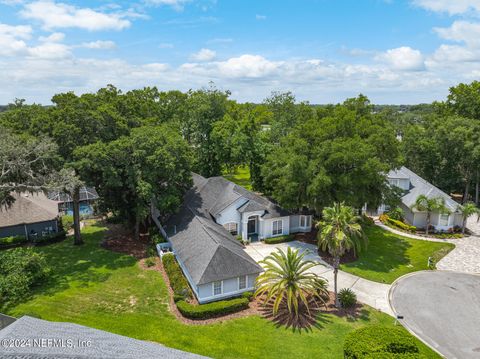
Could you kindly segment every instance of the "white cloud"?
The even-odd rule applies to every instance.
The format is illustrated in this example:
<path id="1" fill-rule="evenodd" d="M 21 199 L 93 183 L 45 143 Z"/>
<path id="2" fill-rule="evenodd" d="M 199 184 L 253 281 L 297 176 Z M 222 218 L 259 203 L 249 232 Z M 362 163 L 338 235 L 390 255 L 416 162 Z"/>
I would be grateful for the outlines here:
<path id="1" fill-rule="evenodd" d="M 281 62 L 272 62 L 261 56 L 246 54 L 239 57 L 231 58 L 226 61 L 217 63 L 218 69 L 220 73 L 227 77 L 234 77 L 239 78 L 243 77 L 248 78 L 255 78 L 264 77 L 269 75 L 276 71 L 281 64 Z"/>
<path id="2" fill-rule="evenodd" d="M 480 50 L 473 50 L 462 46 L 454 45 L 450 45 L 442 44 L 434 53 L 432 56 L 432 60 L 434 61 L 446 63 L 454 62 L 465 62 L 476 61 L 480 60 Z"/>
<path id="3" fill-rule="evenodd" d="M 196 53 L 192 54 L 190 58 L 194 61 L 209 61 L 213 60 L 216 56 L 216 52 L 212 50 L 204 48 L 201 49 L 201 50 Z"/>
<path id="4" fill-rule="evenodd" d="M 28 53 L 29 56 L 39 59 L 60 59 L 65 58 L 71 56 L 70 47 L 64 44 L 55 42 L 45 42 L 37 46 L 29 48 Z"/>
<path id="5" fill-rule="evenodd" d="M 146 3 L 150 5 L 161 6 L 169 6 L 173 8 L 178 11 L 184 10 L 183 9 L 185 4 L 191 1 L 192 0 L 146 0 Z"/>
<path id="6" fill-rule="evenodd" d="M 476 47 L 480 45 L 480 23 L 474 23 L 466 21 L 455 21 L 450 27 L 446 28 L 434 28 L 434 31 L 442 38 L 448 40 L 459 42 L 463 42 L 470 46 Z"/>
<path id="7" fill-rule="evenodd" d="M 378 55 L 374 58 L 378 61 L 385 62 L 395 70 L 408 71 L 416 71 L 424 69 L 424 57 L 420 51 L 411 48 L 407 46 L 403 46 L 395 49 L 390 49 L 385 52 Z"/>
<path id="8" fill-rule="evenodd" d="M 480 0 L 413 0 L 413 4 L 424 9 L 436 12 L 443 12 L 452 15 L 466 14 L 472 11 L 480 12 Z"/>
<path id="9" fill-rule="evenodd" d="M 46 42 L 58 42 L 63 41 L 64 37 L 65 39 L 65 34 L 59 32 L 55 32 L 47 36 L 41 36 L 39 37 L 39 41 Z"/>
<path id="10" fill-rule="evenodd" d="M 20 26 L 12 26 L 0 23 L 0 55 L 7 56 L 12 56 L 27 51 L 27 45 L 25 41 L 31 38 L 32 30 L 31 26 L 18 25 Z"/>
<path id="11" fill-rule="evenodd" d="M 53 1 L 48 1 L 43 0 L 25 4 L 20 13 L 23 18 L 37 20 L 43 24 L 44 29 L 49 30 L 59 28 L 79 28 L 91 31 L 106 30 L 121 30 L 130 26 L 130 21 L 124 18 L 124 15 L 113 13 L 104 13 L 88 8 L 81 8 L 63 3 L 57 3 Z"/>
<path id="12" fill-rule="evenodd" d="M 86 48 L 93 49 L 112 49 L 116 48 L 116 46 L 115 42 L 111 41 L 108 41 L 98 40 L 96 41 L 83 43 L 79 46 Z"/>
<path id="13" fill-rule="evenodd" d="M 256 20 L 266 20 L 267 16 L 263 15 L 256 14 Z"/>

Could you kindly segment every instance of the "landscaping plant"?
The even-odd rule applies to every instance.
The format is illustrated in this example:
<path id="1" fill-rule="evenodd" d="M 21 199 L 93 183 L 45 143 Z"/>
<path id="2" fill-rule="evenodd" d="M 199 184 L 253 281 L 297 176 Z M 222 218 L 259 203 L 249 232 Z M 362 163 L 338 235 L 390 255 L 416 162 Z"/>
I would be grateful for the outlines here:
<path id="1" fill-rule="evenodd" d="M 333 258 L 334 278 L 335 306 L 339 307 L 339 302 L 337 288 L 337 281 L 338 271 L 340 264 L 340 259 L 347 251 L 352 250 L 355 256 L 362 248 L 362 242 L 366 247 L 367 239 L 360 223 L 360 217 L 355 214 L 352 207 L 346 206 L 342 203 L 335 203 L 333 207 L 326 207 L 323 211 L 323 221 L 319 223 L 318 242 L 319 248 L 324 251 L 328 251 Z"/>
<path id="2" fill-rule="evenodd" d="M 338 297 L 340 304 L 342 308 L 351 308 L 355 306 L 357 302 L 357 297 L 354 291 L 350 288 L 344 288 L 339 291 Z"/>
<path id="3" fill-rule="evenodd" d="M 328 295 L 327 286 L 327 281 L 309 270 L 320 264 L 313 261 L 304 259 L 306 252 L 301 253 L 297 250 L 288 247 L 287 252 L 278 249 L 260 262 L 264 266 L 265 270 L 257 279 L 257 289 L 254 296 L 265 296 L 264 303 L 273 302 L 273 314 L 276 315 L 281 305 L 285 303 L 288 311 L 292 315 L 299 317 L 299 304 L 303 304 L 309 314 L 313 299 L 314 304 L 319 302 L 325 304 L 325 299 Z"/>
<path id="4" fill-rule="evenodd" d="M 450 213 L 445 204 L 445 199 L 441 197 L 430 198 L 423 194 L 418 196 L 412 208 L 421 212 L 427 212 L 426 223 L 426 233 L 428 236 L 431 223 L 431 216 L 432 212 L 438 212 L 444 214 Z"/>

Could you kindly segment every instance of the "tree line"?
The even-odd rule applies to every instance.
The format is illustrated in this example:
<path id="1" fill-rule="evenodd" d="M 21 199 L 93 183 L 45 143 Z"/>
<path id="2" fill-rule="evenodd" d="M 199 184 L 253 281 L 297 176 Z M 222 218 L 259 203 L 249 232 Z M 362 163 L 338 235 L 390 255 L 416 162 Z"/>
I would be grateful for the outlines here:
<path id="1" fill-rule="evenodd" d="M 373 106 L 367 97 L 360 95 L 335 105 L 316 106 L 297 101 L 292 93 L 274 93 L 260 104 L 239 103 L 231 99 L 229 91 L 222 91 L 212 86 L 194 91 L 160 91 L 154 87 L 124 92 L 110 85 L 97 91 L 78 96 L 71 92 L 54 95 L 52 99 L 53 106 L 29 105 L 18 99 L 0 114 L 0 158 L 4 169 L 0 178 L 0 199 L 3 206 L 11 204 L 10 192 L 18 190 L 45 190 L 57 186 L 72 192 L 81 184 L 95 186 L 101 197 L 99 205 L 102 212 L 114 214 L 131 223 L 138 235 L 141 225 L 148 218 L 151 202 L 155 204 L 165 216 L 175 212 L 181 202 L 183 193 L 191 186 L 191 170 L 207 177 L 221 175 L 240 166 L 249 167 L 253 189 L 273 198 L 288 209 L 308 208 L 320 214 L 323 208 L 339 201 L 358 209 L 366 203 L 372 208 L 397 195 L 386 183 L 385 173 L 404 164 L 421 176 L 448 192 L 462 192 L 465 201 L 473 197 L 478 204 L 480 157 L 480 84 L 475 82 L 454 87 L 445 101 L 426 105 L 397 108 Z"/>

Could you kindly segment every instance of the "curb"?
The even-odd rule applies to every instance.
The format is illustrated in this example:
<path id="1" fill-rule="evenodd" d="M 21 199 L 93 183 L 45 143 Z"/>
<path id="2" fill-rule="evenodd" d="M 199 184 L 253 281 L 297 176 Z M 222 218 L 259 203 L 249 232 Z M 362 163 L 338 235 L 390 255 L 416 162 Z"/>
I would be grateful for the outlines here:
<path id="1" fill-rule="evenodd" d="M 480 276 L 480 273 L 475 274 L 467 273 L 459 271 L 447 270 L 423 270 L 406 274 L 396 279 L 391 285 L 390 289 L 388 293 L 388 302 L 390 307 L 396 318 L 398 314 L 392 302 L 393 293 L 398 284 L 398 282 L 409 277 L 423 273 L 447 272 L 452 273 Z M 434 351 L 438 354 L 443 358 L 447 358 L 435 348 L 429 343 L 428 343 L 414 331 L 402 320 L 396 319 L 405 329 Z"/>

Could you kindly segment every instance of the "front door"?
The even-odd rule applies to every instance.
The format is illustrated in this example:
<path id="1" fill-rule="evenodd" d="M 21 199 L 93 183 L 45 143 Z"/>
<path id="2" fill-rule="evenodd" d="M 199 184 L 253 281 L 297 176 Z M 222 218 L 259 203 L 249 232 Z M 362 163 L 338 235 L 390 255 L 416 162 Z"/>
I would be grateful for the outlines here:
<path id="1" fill-rule="evenodd" d="M 252 234 L 257 232 L 256 225 L 256 218 L 250 218 L 248 221 L 248 234 Z"/>

